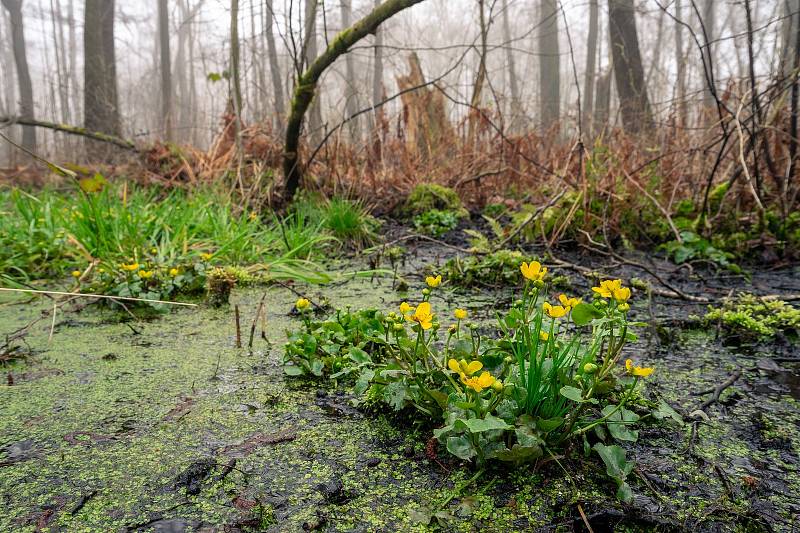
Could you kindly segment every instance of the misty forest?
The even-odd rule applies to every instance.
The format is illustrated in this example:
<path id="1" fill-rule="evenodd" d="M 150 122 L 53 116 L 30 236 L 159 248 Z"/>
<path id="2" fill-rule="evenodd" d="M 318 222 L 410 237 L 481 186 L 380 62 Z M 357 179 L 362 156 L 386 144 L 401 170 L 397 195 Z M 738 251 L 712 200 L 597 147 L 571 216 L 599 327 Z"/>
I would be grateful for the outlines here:
<path id="1" fill-rule="evenodd" d="M 800 523 L 800 0 L 0 0 L 0 532 L 582 531 L 792 532 Z"/>

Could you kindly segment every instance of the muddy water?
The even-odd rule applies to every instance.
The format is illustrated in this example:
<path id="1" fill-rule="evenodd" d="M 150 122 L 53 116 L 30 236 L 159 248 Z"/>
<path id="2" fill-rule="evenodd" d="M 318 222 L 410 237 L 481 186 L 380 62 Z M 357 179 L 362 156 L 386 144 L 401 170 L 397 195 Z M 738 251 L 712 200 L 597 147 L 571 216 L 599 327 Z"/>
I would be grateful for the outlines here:
<path id="1" fill-rule="evenodd" d="M 442 529 L 466 531 L 568 531 L 584 529 L 581 509 L 595 530 L 789 531 L 800 526 L 800 405 L 797 398 L 798 366 L 773 360 L 799 355 L 790 341 L 752 345 L 728 345 L 713 332 L 692 328 L 683 320 L 702 309 L 670 301 L 638 302 L 635 309 L 641 319 L 653 315 L 668 325 L 656 334 L 646 329 L 630 353 L 658 368 L 649 391 L 687 416 L 708 397 L 692 394 L 716 386 L 739 368 L 743 374 L 698 423 L 643 425 L 638 443 L 627 448 L 638 464 L 630 480 L 636 496 L 632 505 L 619 505 L 598 461 L 574 452 L 557 464 L 490 470 L 446 506 L 441 504 L 473 471 L 442 456 L 433 461 L 426 453 L 427 432 L 353 409 L 346 394 L 284 379 L 279 368 L 285 329 L 298 325 L 288 314 L 296 296 L 282 287 L 267 290 L 267 343 L 256 335 L 254 350 L 236 349 L 231 310 L 180 309 L 154 321 L 126 325 L 107 310 L 94 308 L 59 316 L 51 342 L 49 320 L 38 323 L 25 340 L 33 355 L 4 370 L 0 392 L 0 531 L 216 531 L 259 530 L 393 531 L 426 530 L 418 521 L 420 515 L 438 511 Z M 334 288 L 309 289 L 311 295 L 339 305 L 394 307 L 402 298 L 387 281 L 358 279 Z M 488 320 L 493 306 L 507 301 L 509 293 L 482 293 L 434 298 L 434 308 L 459 303 Z M 7 297 L 0 306 L 0 333 L 11 331 L 39 315 L 39 304 L 14 304 Z M 245 344 L 262 289 L 236 291 L 231 300 L 241 308 Z M 758 280 L 760 290 L 773 293 L 794 282 L 791 273 Z M 588 288 L 576 277 L 576 293 Z"/>

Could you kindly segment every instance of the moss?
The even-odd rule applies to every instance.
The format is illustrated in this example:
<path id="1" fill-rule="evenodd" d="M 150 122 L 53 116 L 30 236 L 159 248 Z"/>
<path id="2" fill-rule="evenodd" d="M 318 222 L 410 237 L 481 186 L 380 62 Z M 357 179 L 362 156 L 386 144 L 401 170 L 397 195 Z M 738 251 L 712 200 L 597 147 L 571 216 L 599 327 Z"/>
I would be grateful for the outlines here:
<path id="1" fill-rule="evenodd" d="M 451 212 L 460 218 L 466 218 L 469 214 L 463 206 L 461 200 L 456 191 L 447 187 L 432 183 L 422 183 L 414 187 L 402 207 L 401 214 L 408 217 L 420 215 L 432 210 Z"/>
<path id="2" fill-rule="evenodd" d="M 489 254 L 469 256 L 465 258 L 457 257 L 447 260 L 442 269 L 442 274 L 449 284 L 464 288 L 487 286 L 517 286 L 520 281 L 520 264 L 531 259 L 517 251 L 504 249 Z"/>
<path id="3" fill-rule="evenodd" d="M 752 294 L 741 293 L 737 296 L 725 299 L 720 307 L 709 306 L 709 310 L 704 317 L 706 324 L 719 323 L 724 326 L 728 333 L 752 337 L 763 338 L 773 337 L 779 332 L 800 331 L 800 310 L 782 300 L 762 298 Z"/>

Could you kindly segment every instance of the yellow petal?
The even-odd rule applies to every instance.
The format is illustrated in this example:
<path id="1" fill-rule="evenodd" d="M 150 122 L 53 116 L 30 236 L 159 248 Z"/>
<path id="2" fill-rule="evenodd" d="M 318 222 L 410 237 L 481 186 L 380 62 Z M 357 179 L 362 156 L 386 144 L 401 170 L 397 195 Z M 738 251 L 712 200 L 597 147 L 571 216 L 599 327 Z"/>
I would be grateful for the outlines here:
<path id="1" fill-rule="evenodd" d="M 631 372 L 633 368 L 633 362 L 631 359 L 627 359 L 625 363 L 626 370 L 629 372 Z"/>
<path id="2" fill-rule="evenodd" d="M 478 384 L 483 388 L 490 387 L 494 383 L 495 379 L 488 371 L 484 371 L 478 378 Z"/>
<path id="3" fill-rule="evenodd" d="M 635 367 L 633 371 L 633 375 L 643 377 L 647 377 L 653 373 L 654 369 L 654 367 Z"/>
<path id="4" fill-rule="evenodd" d="M 471 361 L 466 367 L 466 372 L 468 375 L 472 375 L 478 371 L 483 367 L 481 362 L 479 361 Z"/>
<path id="5" fill-rule="evenodd" d="M 449 359 L 448 362 L 448 366 L 451 371 L 455 373 L 461 373 L 461 369 L 458 362 L 454 359 Z"/>

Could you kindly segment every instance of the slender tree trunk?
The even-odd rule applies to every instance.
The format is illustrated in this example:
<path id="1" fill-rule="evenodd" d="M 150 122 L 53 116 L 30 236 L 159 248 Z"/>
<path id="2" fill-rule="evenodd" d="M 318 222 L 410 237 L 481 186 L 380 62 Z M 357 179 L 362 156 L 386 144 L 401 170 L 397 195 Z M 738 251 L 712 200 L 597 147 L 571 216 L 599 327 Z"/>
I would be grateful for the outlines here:
<path id="1" fill-rule="evenodd" d="M 358 112 L 360 108 L 358 97 L 357 83 L 358 79 L 355 70 L 354 60 L 351 54 L 345 54 L 346 78 L 346 88 L 345 93 L 346 103 L 345 107 L 347 116 L 352 116 Z M 352 0 L 341 0 L 342 29 L 350 27 L 352 23 Z M 354 143 L 361 141 L 361 136 L 360 119 L 357 117 L 348 122 L 350 141 Z"/>
<path id="2" fill-rule="evenodd" d="M 586 68 L 585 72 L 582 117 L 583 123 L 582 128 L 584 133 L 590 138 L 593 136 L 592 129 L 593 127 L 591 119 L 593 115 L 594 99 L 594 90 L 596 71 L 599 9 L 598 0 L 589 0 L 589 24 L 587 42 L 587 51 Z"/>
<path id="3" fill-rule="evenodd" d="M 158 0 L 158 28 L 160 59 L 161 87 L 161 115 L 164 134 L 167 141 L 174 141 L 174 132 L 173 128 L 174 120 L 174 116 L 172 102 L 172 76 L 171 67 L 170 34 L 168 0 Z"/>
<path id="4" fill-rule="evenodd" d="M 293 198 L 301 183 L 303 171 L 299 155 L 299 142 L 304 116 L 314 98 L 318 81 L 324 72 L 337 58 L 346 53 L 355 44 L 366 36 L 373 33 L 382 23 L 397 13 L 425 0 L 386 0 L 352 26 L 339 33 L 330 43 L 325 52 L 311 64 L 299 78 L 296 85 L 286 129 L 286 139 L 284 149 L 283 168 L 286 185 L 286 191 L 289 198 Z"/>
<path id="5" fill-rule="evenodd" d="M 478 0 L 479 22 L 481 44 L 479 54 L 479 63 L 473 85 L 473 90 L 470 104 L 471 108 L 469 112 L 468 129 L 467 141 L 471 143 L 474 142 L 477 129 L 477 122 L 479 117 L 478 110 L 480 107 L 483 88 L 486 76 L 486 62 L 488 50 L 487 42 L 488 36 L 488 30 L 485 12 L 485 0 Z"/>
<path id="6" fill-rule="evenodd" d="M 317 12 L 319 0 L 305 0 L 304 54 L 303 61 L 307 69 L 317 58 L 318 53 L 317 44 Z M 309 134 L 312 144 L 317 145 L 321 142 L 323 133 L 323 123 L 318 93 L 311 103 L 309 122 Z"/>
<path id="7" fill-rule="evenodd" d="M 509 115 L 508 128 L 509 132 L 513 133 L 519 130 L 523 115 L 515 61 L 512 39 L 511 27 L 509 19 L 509 9 L 508 0 L 503 0 L 502 7 L 502 19 L 507 68 L 509 80 L 509 86 L 511 94 L 511 100 L 509 108 Z"/>
<path id="8" fill-rule="evenodd" d="M 86 0 L 84 32 L 84 122 L 86 129 L 118 136 L 120 132 L 114 38 L 114 24 L 115 0 Z M 94 155 L 102 155 L 95 152 Z"/>
<path id="9" fill-rule="evenodd" d="M 239 8 L 239 0 L 231 0 L 230 31 L 230 53 L 231 97 L 232 102 L 237 124 L 237 139 L 241 125 L 243 105 L 241 87 L 240 54 L 239 28 L 238 24 Z"/>
<path id="10" fill-rule="evenodd" d="M 69 27 L 69 69 L 72 82 L 73 94 L 73 109 L 76 120 L 83 116 L 83 100 L 81 96 L 78 63 L 78 51 L 77 26 L 74 9 L 74 0 L 69 0 L 67 7 L 67 12 Z"/>
<path id="11" fill-rule="evenodd" d="M 782 8 L 781 39 L 780 72 L 782 77 L 786 78 L 790 76 L 793 68 L 794 56 L 794 40 L 798 30 L 798 20 L 800 17 L 800 0 L 782 0 Z"/>
<path id="12" fill-rule="evenodd" d="M 381 27 L 377 27 L 374 32 L 373 70 L 372 75 L 372 92 L 371 99 L 373 107 L 373 112 L 368 114 L 370 135 L 374 137 L 373 150 L 373 154 L 378 161 L 383 160 L 383 142 L 385 117 L 381 103 L 384 97 L 384 75 L 383 52 L 383 31 Z M 373 8 L 377 8 L 380 4 L 380 0 L 374 0 Z"/>
<path id="13" fill-rule="evenodd" d="M 28 65 L 25 39 L 24 34 L 22 10 L 22 0 L 2 0 L 2 4 L 8 12 L 10 18 L 12 39 L 12 46 L 17 76 L 20 102 L 19 113 L 20 117 L 28 119 L 34 119 L 34 105 L 33 88 Z M 35 128 L 28 126 L 23 126 L 22 146 L 31 151 L 36 151 L 36 135 Z"/>
<path id="14" fill-rule="evenodd" d="M 676 84 L 676 91 L 678 118 L 678 123 L 679 127 L 683 127 L 687 124 L 688 116 L 688 106 L 686 92 L 686 58 L 684 57 L 683 40 L 682 9 L 682 0 L 675 0 L 675 16 L 676 20 L 675 27 L 675 53 L 677 77 Z"/>
<path id="15" fill-rule="evenodd" d="M 539 40 L 540 60 L 539 78 L 540 90 L 540 127 L 548 128 L 558 121 L 560 116 L 560 74 L 559 29 L 558 21 L 559 17 L 559 8 L 557 0 L 542 0 L 540 4 L 540 24 L 538 36 Z"/>
<path id="16" fill-rule="evenodd" d="M 713 92 L 715 56 L 715 24 L 716 26 L 715 15 L 716 7 L 715 0 L 704 0 L 702 22 L 701 20 L 704 31 L 704 40 L 703 57 L 706 74 L 705 78 L 706 82 L 703 97 L 703 104 L 706 109 L 717 107 Z"/>
<path id="17" fill-rule="evenodd" d="M 274 123 L 277 130 L 282 129 L 285 121 L 286 115 L 284 100 L 285 96 L 284 93 L 282 77 L 273 30 L 274 22 L 273 0 L 265 0 L 265 29 L 267 48 L 267 53 L 269 62 L 273 93 L 275 118 Z"/>
<path id="18" fill-rule="evenodd" d="M 633 0 L 609 0 L 609 28 L 616 85 L 623 125 L 629 133 L 636 133 L 653 129 L 652 116 L 645 82 L 636 26 Z"/>

